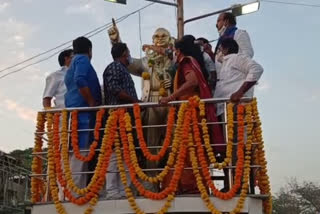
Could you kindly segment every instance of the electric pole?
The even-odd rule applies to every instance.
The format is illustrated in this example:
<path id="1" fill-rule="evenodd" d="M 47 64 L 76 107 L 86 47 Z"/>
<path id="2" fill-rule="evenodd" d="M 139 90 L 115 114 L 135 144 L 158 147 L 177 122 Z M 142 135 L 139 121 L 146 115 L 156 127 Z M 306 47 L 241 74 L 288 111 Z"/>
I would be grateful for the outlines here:
<path id="1" fill-rule="evenodd" d="M 184 17 L 183 0 L 177 0 L 177 25 L 178 35 L 178 39 L 181 39 L 183 37 L 184 33 Z"/>

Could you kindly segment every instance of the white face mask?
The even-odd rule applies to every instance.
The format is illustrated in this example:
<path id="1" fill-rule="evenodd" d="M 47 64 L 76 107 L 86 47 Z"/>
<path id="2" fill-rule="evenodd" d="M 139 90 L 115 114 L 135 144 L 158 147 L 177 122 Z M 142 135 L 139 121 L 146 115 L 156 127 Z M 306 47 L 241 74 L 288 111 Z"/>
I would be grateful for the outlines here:
<path id="1" fill-rule="evenodd" d="M 218 31 L 220 37 L 221 36 L 222 36 L 227 28 L 228 27 L 224 26 Z"/>

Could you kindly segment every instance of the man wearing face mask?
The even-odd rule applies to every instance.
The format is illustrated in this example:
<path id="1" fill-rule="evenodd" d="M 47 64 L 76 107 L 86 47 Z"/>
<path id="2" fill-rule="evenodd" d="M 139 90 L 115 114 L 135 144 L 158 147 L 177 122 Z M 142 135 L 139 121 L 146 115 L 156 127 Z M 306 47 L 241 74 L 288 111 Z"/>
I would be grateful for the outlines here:
<path id="1" fill-rule="evenodd" d="M 260 78 L 263 72 L 262 66 L 247 56 L 239 53 L 239 47 L 236 41 L 230 38 L 227 38 L 221 41 L 220 50 L 223 56 L 223 60 L 222 65 L 220 76 L 220 81 L 218 81 L 214 97 L 219 98 L 230 98 L 231 101 L 236 103 L 239 102 L 242 97 L 253 97 L 254 90 L 254 86 Z M 224 110 L 223 106 L 218 105 L 217 112 L 218 116 L 222 114 Z"/>
<path id="2" fill-rule="evenodd" d="M 217 73 L 218 79 L 220 78 L 219 74 L 220 74 L 222 59 L 223 57 L 219 49 L 221 42 L 223 39 L 230 38 L 234 39 L 238 44 L 239 48 L 239 53 L 247 56 L 251 58 L 253 57 L 254 53 L 250 39 L 249 34 L 244 30 L 238 29 L 236 26 L 237 22 L 236 21 L 236 17 L 231 13 L 227 12 L 225 13 L 221 13 L 218 18 L 216 26 L 220 36 L 217 44 L 215 49 L 214 58 L 216 66 Z"/>
<path id="3" fill-rule="evenodd" d="M 133 80 L 127 68 L 132 62 L 132 59 L 130 55 L 130 52 L 125 43 L 117 43 L 113 45 L 111 52 L 114 62 L 108 65 L 103 74 L 104 88 L 104 100 L 106 105 L 116 105 L 123 104 L 134 103 L 139 101 L 137 96 Z"/>
<path id="4" fill-rule="evenodd" d="M 136 92 L 133 80 L 127 68 L 132 62 L 132 59 L 130 55 L 130 52 L 125 43 L 117 43 L 113 45 L 111 52 L 114 62 L 108 65 L 103 74 L 104 88 L 104 100 L 106 105 L 115 105 L 133 103 L 139 102 Z M 126 196 L 124 188 L 121 181 L 120 175 L 118 172 L 116 155 L 113 151 L 108 168 L 108 172 L 106 176 L 106 194 L 107 199 L 118 199 Z M 127 177 L 128 183 L 130 186 L 130 177 L 127 172 Z"/>

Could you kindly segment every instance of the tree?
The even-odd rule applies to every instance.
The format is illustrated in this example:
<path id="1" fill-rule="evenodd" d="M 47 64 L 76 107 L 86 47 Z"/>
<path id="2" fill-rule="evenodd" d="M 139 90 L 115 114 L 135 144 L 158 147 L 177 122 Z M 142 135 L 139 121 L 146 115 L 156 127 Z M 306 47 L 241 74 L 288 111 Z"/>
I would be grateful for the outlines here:
<path id="1" fill-rule="evenodd" d="M 274 197 L 273 202 L 273 214 L 314 214 L 320 214 L 320 185 L 316 183 L 312 182 L 306 182 L 300 183 L 295 179 L 291 179 L 285 187 L 280 189 L 279 193 Z"/>
<path id="2" fill-rule="evenodd" d="M 33 148 L 27 148 L 29 149 L 21 150 L 15 150 L 11 152 L 10 153 L 9 155 L 15 158 L 22 167 L 30 171 L 31 171 L 32 158 L 31 154 L 32 155 Z"/>

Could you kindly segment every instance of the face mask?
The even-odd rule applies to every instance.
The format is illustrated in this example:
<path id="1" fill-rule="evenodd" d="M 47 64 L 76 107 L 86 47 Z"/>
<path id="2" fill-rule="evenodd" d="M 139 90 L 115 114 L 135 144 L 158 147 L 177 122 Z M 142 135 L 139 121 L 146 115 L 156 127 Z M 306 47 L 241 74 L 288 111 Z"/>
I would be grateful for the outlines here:
<path id="1" fill-rule="evenodd" d="M 128 62 L 129 65 L 133 63 L 133 59 L 130 54 L 127 58 Z"/>
<path id="2" fill-rule="evenodd" d="M 222 36 L 224 33 L 226 29 L 226 26 L 223 26 L 219 31 L 218 29 L 219 36 Z"/>

